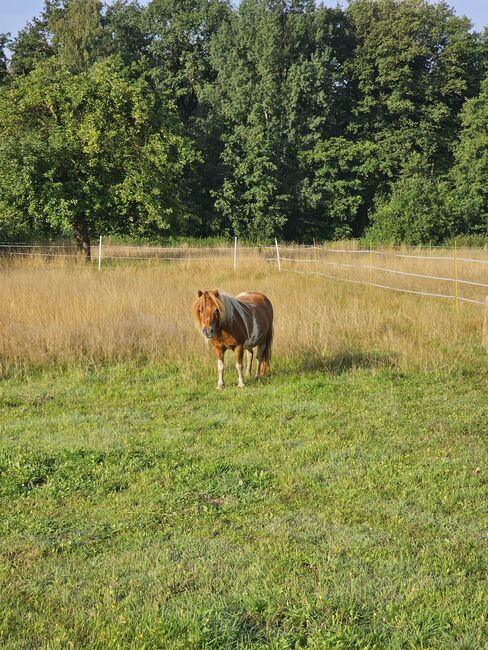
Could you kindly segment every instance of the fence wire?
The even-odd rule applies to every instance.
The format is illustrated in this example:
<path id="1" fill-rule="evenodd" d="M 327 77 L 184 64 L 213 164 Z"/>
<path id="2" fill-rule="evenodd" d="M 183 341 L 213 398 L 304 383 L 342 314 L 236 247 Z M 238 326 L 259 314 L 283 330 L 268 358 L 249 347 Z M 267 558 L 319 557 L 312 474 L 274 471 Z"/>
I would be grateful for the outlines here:
<path id="1" fill-rule="evenodd" d="M 190 263 L 214 260 L 219 261 L 227 261 L 235 270 L 238 260 L 257 259 L 269 264 L 277 264 L 277 270 L 304 275 L 324 277 L 348 283 L 369 286 L 397 292 L 458 301 L 481 305 L 486 303 L 482 300 L 458 295 L 458 286 L 462 285 L 471 287 L 488 288 L 488 283 L 457 276 L 459 263 L 488 265 L 488 259 L 437 254 L 445 249 L 435 247 L 435 252 L 428 255 L 400 252 L 398 247 L 391 247 L 386 251 L 375 249 L 352 249 L 320 247 L 311 245 L 293 246 L 239 246 L 235 248 L 235 242 L 228 246 L 214 246 L 176 247 L 141 245 L 106 245 L 96 256 L 95 251 L 99 246 L 93 245 L 92 264 L 105 264 L 104 270 L 111 268 L 123 268 L 122 262 L 150 262 L 153 269 L 166 267 L 155 265 L 157 261 Z M 74 246 L 57 244 L 50 245 L 0 242 L 0 253 L 7 257 L 30 257 L 52 259 L 58 258 L 63 259 L 70 258 L 80 260 L 81 254 L 74 252 Z M 371 264 L 374 256 L 416 261 L 422 260 L 434 263 L 454 262 L 456 277 L 426 273 L 421 273 Z M 372 271 L 407 278 L 415 278 L 454 285 L 456 289 L 454 294 L 437 291 L 425 291 L 412 288 L 395 286 L 372 281 Z M 278 262 L 278 255 L 281 263 L 313 265 L 314 264 L 346 269 L 368 270 L 370 275 L 369 281 L 362 279 L 343 277 L 311 269 L 281 268 Z M 326 259 L 330 255 L 369 256 L 369 263 L 365 263 L 364 258 L 356 263 Z M 289 256 L 289 252 L 295 253 L 295 257 Z M 269 256 L 272 250 L 276 256 Z M 143 255 L 147 250 L 151 255 Z"/>

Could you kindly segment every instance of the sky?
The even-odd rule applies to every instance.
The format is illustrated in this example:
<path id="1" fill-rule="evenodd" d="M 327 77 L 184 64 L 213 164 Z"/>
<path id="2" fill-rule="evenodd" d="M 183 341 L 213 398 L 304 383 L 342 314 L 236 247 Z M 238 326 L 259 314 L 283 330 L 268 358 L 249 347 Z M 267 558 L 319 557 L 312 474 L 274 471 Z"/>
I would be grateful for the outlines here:
<path id="1" fill-rule="evenodd" d="M 43 0 L 0 0 L 0 33 L 10 32 L 12 36 L 25 26 L 26 22 L 38 15 L 41 11 L 44 4 Z M 474 25 L 475 29 L 481 31 L 485 25 L 488 25 L 488 0 L 447 0 L 449 5 L 453 6 L 458 15 L 466 15 L 470 18 Z M 335 1 L 327 0 L 326 4 L 332 6 L 336 5 Z"/>

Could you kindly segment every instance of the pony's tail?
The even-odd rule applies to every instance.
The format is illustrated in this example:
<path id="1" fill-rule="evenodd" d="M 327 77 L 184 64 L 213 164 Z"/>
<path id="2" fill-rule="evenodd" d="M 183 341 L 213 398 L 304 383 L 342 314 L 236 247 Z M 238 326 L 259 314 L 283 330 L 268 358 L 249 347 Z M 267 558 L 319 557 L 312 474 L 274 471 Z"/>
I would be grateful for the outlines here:
<path id="1" fill-rule="evenodd" d="M 273 336 L 273 326 L 271 325 L 265 340 L 263 353 L 262 368 L 262 376 L 270 373 L 271 352 L 272 348 Z"/>

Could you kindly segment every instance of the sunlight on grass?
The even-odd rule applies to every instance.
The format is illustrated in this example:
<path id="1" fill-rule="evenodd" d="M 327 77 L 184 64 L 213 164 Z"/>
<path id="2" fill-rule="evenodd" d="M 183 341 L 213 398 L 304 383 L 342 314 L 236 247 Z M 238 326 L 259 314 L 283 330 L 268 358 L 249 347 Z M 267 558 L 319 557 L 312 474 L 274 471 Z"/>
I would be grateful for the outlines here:
<path id="1" fill-rule="evenodd" d="M 483 648 L 486 644 L 486 532 L 483 527 L 487 490 L 488 370 L 481 342 L 482 308 L 447 303 L 273 271 L 256 262 L 237 271 L 207 266 L 94 270 L 29 264 L 3 270 L 0 351 L 3 375 L 0 385 L 0 646 L 7 648 L 266 648 Z M 276 340 L 271 377 L 237 390 L 232 355 L 228 358 L 226 391 L 215 391 L 215 363 L 192 323 L 189 309 L 198 288 L 217 287 L 233 292 L 256 288 L 270 295 L 276 310 Z"/>
<path id="2" fill-rule="evenodd" d="M 229 261 L 213 260 L 173 263 L 160 268 L 143 265 L 130 268 L 106 268 L 100 274 L 95 269 L 46 263 L 37 259 L 3 267 L 0 292 L 3 308 L 0 314 L 0 362 L 3 369 L 37 367 L 55 364 L 114 362 L 138 359 L 150 362 L 208 357 L 191 321 L 190 308 L 198 289 L 216 287 L 234 294 L 250 289 L 264 291 L 273 302 L 276 322 L 275 356 L 282 359 L 301 358 L 304 364 L 337 364 L 361 365 L 382 359 L 385 365 L 407 368 L 428 368 L 459 365 L 482 338 L 482 307 L 465 303 L 457 307 L 451 302 L 390 292 L 366 286 L 358 286 L 324 278 L 281 273 L 260 258 L 243 260 L 235 273 Z M 408 268 L 412 261 L 407 260 L 402 267 Z M 425 290 L 423 281 L 415 280 Z"/>

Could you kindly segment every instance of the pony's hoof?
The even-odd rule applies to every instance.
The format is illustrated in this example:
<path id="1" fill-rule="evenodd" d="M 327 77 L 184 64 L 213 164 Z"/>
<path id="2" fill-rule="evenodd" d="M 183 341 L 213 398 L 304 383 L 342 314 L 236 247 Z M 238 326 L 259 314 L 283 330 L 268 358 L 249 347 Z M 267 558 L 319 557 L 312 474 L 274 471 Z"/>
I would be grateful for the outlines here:
<path id="1" fill-rule="evenodd" d="M 237 384 L 237 387 L 240 388 L 244 388 L 245 386 L 245 384 L 243 383 Z"/>
<path id="2" fill-rule="evenodd" d="M 217 390 L 222 390 L 224 389 L 224 385 L 219 385 L 215 388 L 217 388 Z"/>

